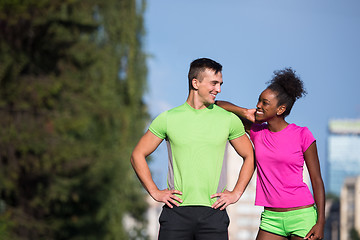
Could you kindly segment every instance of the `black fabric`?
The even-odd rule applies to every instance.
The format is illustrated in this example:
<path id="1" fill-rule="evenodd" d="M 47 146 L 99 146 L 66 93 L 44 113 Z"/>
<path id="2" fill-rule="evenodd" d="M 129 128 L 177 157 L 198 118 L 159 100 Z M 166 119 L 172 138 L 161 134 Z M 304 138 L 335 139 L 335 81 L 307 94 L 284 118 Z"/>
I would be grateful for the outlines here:
<path id="1" fill-rule="evenodd" d="M 171 210 L 168 206 L 164 206 L 161 214 L 159 220 L 160 223 L 159 240 L 228 240 L 228 228 L 230 221 L 226 210 L 213 209 L 209 207 L 201 206 L 186 206 L 178 207 L 174 206 Z"/>

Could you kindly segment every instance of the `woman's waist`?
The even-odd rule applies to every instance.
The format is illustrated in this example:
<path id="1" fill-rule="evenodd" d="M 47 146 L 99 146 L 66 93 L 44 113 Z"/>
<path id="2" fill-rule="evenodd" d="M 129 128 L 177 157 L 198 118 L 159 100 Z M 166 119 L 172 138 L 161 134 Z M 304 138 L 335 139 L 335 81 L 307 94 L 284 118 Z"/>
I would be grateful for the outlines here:
<path id="1" fill-rule="evenodd" d="M 283 208 L 266 207 L 264 207 L 265 210 L 277 212 L 286 212 L 296 210 L 307 208 L 313 207 L 314 205 L 315 204 L 310 204 L 308 205 L 295 207 Z"/>

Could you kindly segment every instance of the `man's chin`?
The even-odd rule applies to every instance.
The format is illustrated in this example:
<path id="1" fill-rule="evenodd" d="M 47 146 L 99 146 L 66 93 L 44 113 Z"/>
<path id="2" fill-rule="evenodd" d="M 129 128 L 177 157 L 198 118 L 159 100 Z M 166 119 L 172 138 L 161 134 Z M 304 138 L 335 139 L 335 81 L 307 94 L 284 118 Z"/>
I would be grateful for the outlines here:
<path id="1" fill-rule="evenodd" d="M 207 106 L 212 105 L 210 104 L 215 104 L 215 100 L 211 100 L 209 101 L 205 103 L 203 103 Z"/>

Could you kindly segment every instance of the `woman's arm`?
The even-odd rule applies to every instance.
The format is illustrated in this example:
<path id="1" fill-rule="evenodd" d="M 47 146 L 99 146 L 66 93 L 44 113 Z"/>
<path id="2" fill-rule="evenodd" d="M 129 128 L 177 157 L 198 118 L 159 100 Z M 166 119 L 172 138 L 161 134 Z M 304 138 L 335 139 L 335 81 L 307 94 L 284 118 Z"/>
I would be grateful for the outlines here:
<path id="1" fill-rule="evenodd" d="M 314 141 L 310 146 L 304 153 L 305 162 L 308 169 L 311 181 L 316 205 L 317 208 L 318 218 L 317 222 L 310 231 L 304 239 L 323 239 L 324 235 L 325 217 L 325 195 L 324 184 L 321 176 L 320 165 L 318 157 L 316 142 Z"/>
<path id="2" fill-rule="evenodd" d="M 219 106 L 228 111 L 232 112 L 241 118 L 247 132 L 249 132 L 253 123 L 255 122 L 255 113 L 256 109 L 249 109 L 241 107 L 238 106 L 226 101 L 216 101 L 215 104 Z"/>

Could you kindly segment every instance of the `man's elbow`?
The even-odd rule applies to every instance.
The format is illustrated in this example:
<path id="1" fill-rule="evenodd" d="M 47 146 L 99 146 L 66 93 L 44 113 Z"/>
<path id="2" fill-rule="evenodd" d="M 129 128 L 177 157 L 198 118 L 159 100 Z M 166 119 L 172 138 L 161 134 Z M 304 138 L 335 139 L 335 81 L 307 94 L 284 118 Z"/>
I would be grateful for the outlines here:
<path id="1" fill-rule="evenodd" d="M 134 166 L 136 162 L 136 153 L 137 152 L 133 151 L 130 157 L 130 162 L 133 167 L 134 167 Z"/>
<path id="2" fill-rule="evenodd" d="M 130 161 L 132 166 L 134 167 L 139 164 L 140 164 L 141 161 L 143 160 L 140 160 L 145 158 L 143 154 L 135 149 L 132 153 L 130 157 Z"/>
<path id="3" fill-rule="evenodd" d="M 255 159 L 254 155 L 247 155 L 249 156 L 244 157 L 243 156 L 244 164 L 247 164 L 250 168 L 250 166 L 254 168 L 254 170 L 256 166 Z"/>

